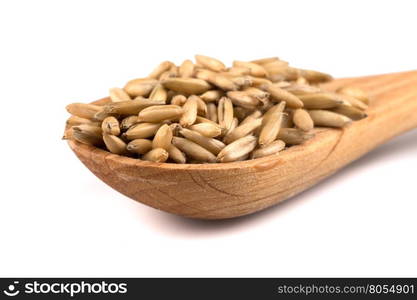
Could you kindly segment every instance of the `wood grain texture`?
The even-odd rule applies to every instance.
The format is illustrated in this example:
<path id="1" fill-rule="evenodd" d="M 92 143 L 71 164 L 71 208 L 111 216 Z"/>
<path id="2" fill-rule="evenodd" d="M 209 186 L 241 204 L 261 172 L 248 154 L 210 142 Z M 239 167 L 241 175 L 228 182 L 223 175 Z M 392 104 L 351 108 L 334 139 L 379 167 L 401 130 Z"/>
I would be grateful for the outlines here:
<path id="1" fill-rule="evenodd" d="M 231 218 L 248 214 L 267 208 L 293 196 L 308 188 L 395 136 L 417 127 L 417 71 L 336 80 L 326 85 L 330 90 L 345 85 L 362 88 L 371 95 L 371 104 L 367 112 L 369 117 L 360 121 L 355 122 L 343 129 L 315 129 L 316 136 L 302 145 L 294 146 L 277 156 L 266 157 L 247 161 L 221 164 L 189 165 L 153 163 L 116 155 L 94 147 L 71 141 L 69 145 L 81 161 L 98 177 L 106 183 L 126 196 L 157 209 L 187 217 L 203 219 L 216 219 Z M 102 98 L 101 102 L 108 101 Z"/>

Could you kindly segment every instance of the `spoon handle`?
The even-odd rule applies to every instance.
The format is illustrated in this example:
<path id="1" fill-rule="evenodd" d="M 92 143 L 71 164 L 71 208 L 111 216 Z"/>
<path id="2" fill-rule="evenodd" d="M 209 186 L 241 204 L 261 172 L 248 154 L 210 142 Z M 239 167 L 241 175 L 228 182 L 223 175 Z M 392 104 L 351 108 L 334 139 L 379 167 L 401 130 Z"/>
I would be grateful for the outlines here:
<path id="1" fill-rule="evenodd" d="M 329 88 L 336 88 L 346 85 L 361 88 L 369 94 L 371 103 L 367 111 L 368 117 L 358 122 L 354 122 L 344 130 L 337 148 L 345 148 L 342 143 L 353 143 L 348 149 L 353 152 L 348 155 L 359 156 L 367 152 L 394 137 L 412 129 L 417 128 L 417 71 L 404 72 L 364 77 L 341 79 L 328 85 Z"/>

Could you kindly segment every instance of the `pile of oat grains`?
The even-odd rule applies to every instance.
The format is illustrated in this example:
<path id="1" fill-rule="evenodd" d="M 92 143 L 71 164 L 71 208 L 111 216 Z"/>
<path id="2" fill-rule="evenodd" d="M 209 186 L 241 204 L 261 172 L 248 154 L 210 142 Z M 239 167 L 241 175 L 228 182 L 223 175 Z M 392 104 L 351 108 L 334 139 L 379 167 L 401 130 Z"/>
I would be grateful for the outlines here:
<path id="1" fill-rule="evenodd" d="M 109 98 L 99 104 L 73 103 L 67 106 L 67 110 L 72 116 L 68 119 L 64 138 L 95 146 L 104 148 L 113 153 L 155 162 L 192 163 L 222 163 L 252 159 L 277 154 L 288 146 L 300 144 L 314 136 L 313 127 L 342 127 L 354 120 L 359 120 L 366 117 L 365 111 L 369 103 L 367 95 L 357 88 L 343 87 L 334 92 L 322 90 L 318 84 L 332 80 L 328 74 L 291 67 L 287 62 L 274 57 L 250 61 L 234 61 L 232 67 L 228 68 L 218 59 L 196 54 L 194 63 L 190 60 L 185 60 L 179 67 L 169 61 L 162 62 L 147 77 L 130 80 L 123 88 L 111 88 Z"/>

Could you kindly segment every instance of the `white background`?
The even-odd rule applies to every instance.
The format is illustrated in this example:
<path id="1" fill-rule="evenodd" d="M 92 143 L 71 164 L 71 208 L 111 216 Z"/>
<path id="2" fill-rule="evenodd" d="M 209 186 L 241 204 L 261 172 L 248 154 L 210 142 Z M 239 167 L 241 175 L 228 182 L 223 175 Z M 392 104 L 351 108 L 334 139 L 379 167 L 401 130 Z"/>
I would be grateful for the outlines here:
<path id="1" fill-rule="evenodd" d="M 379 148 L 315 187 L 278 206 L 254 215 L 233 220 L 207 222 L 190 220 L 163 213 L 135 202 L 106 186 L 82 165 L 61 138 L 67 113 L 63 107 L 70 102 L 88 102 L 106 95 L 108 87 L 121 86 L 129 79 L 146 75 L 160 61 L 170 59 L 177 63 L 198 53 L 214 56 L 228 63 L 235 59 L 245 60 L 277 55 L 297 66 L 322 70 L 339 77 L 354 76 L 417 69 L 416 16 L 415 1 L 164 1 L 2 1 L 0 5 L 0 113 L 1 134 L 0 161 L 0 276 L 417 276 L 416 198 L 417 132 L 413 131 Z"/>

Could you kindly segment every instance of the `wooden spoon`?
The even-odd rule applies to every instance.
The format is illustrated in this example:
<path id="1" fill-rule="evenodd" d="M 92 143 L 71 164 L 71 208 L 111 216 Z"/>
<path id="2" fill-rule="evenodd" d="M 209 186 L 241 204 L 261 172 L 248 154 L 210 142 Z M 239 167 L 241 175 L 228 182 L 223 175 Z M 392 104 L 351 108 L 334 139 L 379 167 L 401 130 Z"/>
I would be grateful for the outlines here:
<path id="1" fill-rule="evenodd" d="M 346 85 L 364 89 L 371 96 L 371 104 L 368 111 L 368 118 L 354 122 L 343 129 L 320 129 L 315 137 L 301 145 L 291 147 L 278 155 L 240 162 L 217 164 L 182 164 L 154 163 L 116 155 L 94 147 L 71 141 L 69 145 L 81 161 L 98 177 L 110 186 L 127 196 L 142 203 L 164 211 L 192 218 L 207 219 L 218 219 L 231 218 L 248 214 L 267 208 L 293 196 L 310 187 L 395 136 L 417 127 L 417 71 L 406 72 L 357 78 L 338 79 L 324 86 L 333 89 Z"/>

